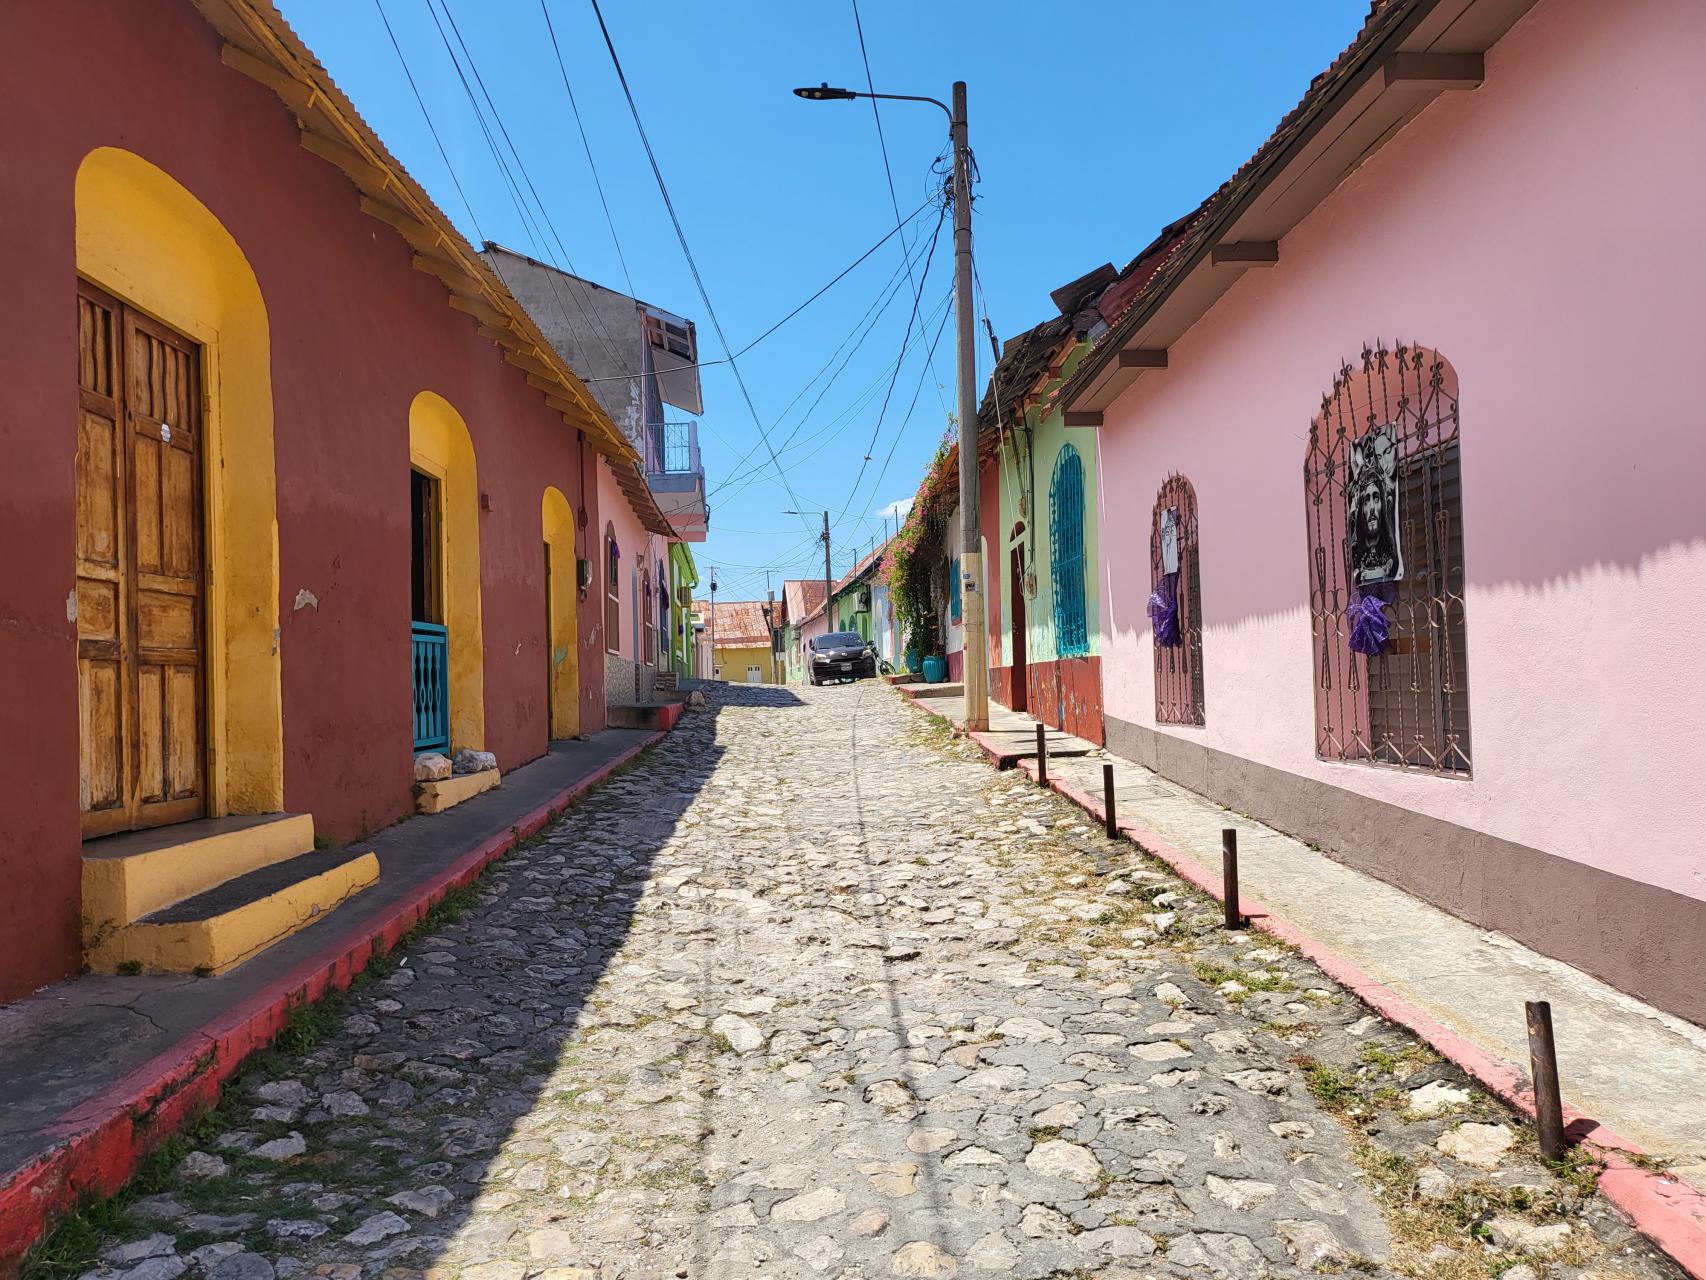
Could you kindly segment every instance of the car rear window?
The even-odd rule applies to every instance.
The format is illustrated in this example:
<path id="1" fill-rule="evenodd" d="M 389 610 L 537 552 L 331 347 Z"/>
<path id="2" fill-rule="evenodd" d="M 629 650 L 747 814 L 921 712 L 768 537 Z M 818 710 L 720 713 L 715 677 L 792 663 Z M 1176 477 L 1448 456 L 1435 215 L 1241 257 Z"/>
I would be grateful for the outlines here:
<path id="1" fill-rule="evenodd" d="M 864 638 L 857 632 L 844 632 L 842 633 L 830 633 L 813 639 L 813 649 L 822 650 L 863 646 Z"/>

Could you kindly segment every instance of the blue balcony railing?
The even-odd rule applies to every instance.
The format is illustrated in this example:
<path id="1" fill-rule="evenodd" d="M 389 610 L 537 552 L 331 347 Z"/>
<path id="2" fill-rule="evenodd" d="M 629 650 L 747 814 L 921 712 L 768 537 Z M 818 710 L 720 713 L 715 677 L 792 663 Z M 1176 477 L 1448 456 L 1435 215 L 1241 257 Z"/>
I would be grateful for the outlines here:
<path id="1" fill-rule="evenodd" d="M 650 474 L 703 474 L 697 435 L 697 424 L 693 419 L 652 423 L 648 430 L 647 469 Z"/>
<path id="2" fill-rule="evenodd" d="M 442 625 L 413 621 L 412 626 L 413 717 L 414 750 L 447 752 L 449 747 L 448 630 Z"/>

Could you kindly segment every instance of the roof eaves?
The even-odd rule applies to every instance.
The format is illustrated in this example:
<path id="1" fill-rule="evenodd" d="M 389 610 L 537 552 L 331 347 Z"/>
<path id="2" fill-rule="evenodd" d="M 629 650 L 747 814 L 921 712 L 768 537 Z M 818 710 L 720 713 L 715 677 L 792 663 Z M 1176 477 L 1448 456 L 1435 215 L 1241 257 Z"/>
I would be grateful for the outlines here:
<path id="1" fill-rule="evenodd" d="M 1349 46 L 1311 82 L 1310 88 L 1253 155 L 1199 208 L 1190 228 L 1127 307 L 1091 349 L 1053 399 L 1070 406 L 1132 336 L 1159 309 L 1188 272 L 1196 267 L 1219 239 L 1218 233 L 1231 225 L 1282 169 L 1292 150 L 1306 142 L 1318 124 L 1331 117 L 1337 106 L 1378 69 L 1388 45 L 1396 43 L 1436 6 L 1437 0 L 1373 0 L 1368 18 Z M 1170 226 L 1144 253 L 1151 252 L 1165 240 Z M 1135 267 L 1144 260 L 1141 253 L 1131 266 Z"/>
<path id="2" fill-rule="evenodd" d="M 361 210 L 392 227 L 414 251 L 414 266 L 438 277 L 450 293 L 450 305 L 477 320 L 479 333 L 503 349 L 504 356 L 569 424 L 585 432 L 597 451 L 610 458 L 637 465 L 639 454 L 491 268 L 380 139 L 270 0 L 191 0 L 206 22 L 227 42 L 221 56 L 227 65 L 273 90 L 298 120 L 304 148 L 339 167 L 359 190 Z"/>

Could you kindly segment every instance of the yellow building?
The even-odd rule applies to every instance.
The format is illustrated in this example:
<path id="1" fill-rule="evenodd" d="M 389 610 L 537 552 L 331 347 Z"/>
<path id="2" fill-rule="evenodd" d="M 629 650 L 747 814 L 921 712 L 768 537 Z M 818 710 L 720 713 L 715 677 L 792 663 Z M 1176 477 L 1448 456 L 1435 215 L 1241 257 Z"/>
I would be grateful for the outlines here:
<path id="1" fill-rule="evenodd" d="M 696 606 L 705 616 L 705 634 L 712 644 L 712 663 L 711 678 L 740 683 L 770 684 L 783 682 L 785 675 L 779 656 L 773 653 L 769 628 L 764 615 L 765 604 L 755 601 L 700 603 Z"/>

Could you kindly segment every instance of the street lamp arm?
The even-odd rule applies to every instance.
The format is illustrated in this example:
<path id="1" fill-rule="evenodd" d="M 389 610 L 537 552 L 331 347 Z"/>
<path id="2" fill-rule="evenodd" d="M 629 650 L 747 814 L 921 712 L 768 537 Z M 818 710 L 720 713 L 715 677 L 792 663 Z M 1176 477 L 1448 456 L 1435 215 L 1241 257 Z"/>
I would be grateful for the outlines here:
<path id="1" fill-rule="evenodd" d="M 825 85 L 797 88 L 793 91 L 797 96 L 814 101 L 867 99 L 924 102 L 939 106 L 953 123 L 953 112 L 947 104 L 931 96 L 892 94 L 856 91 Z"/>

